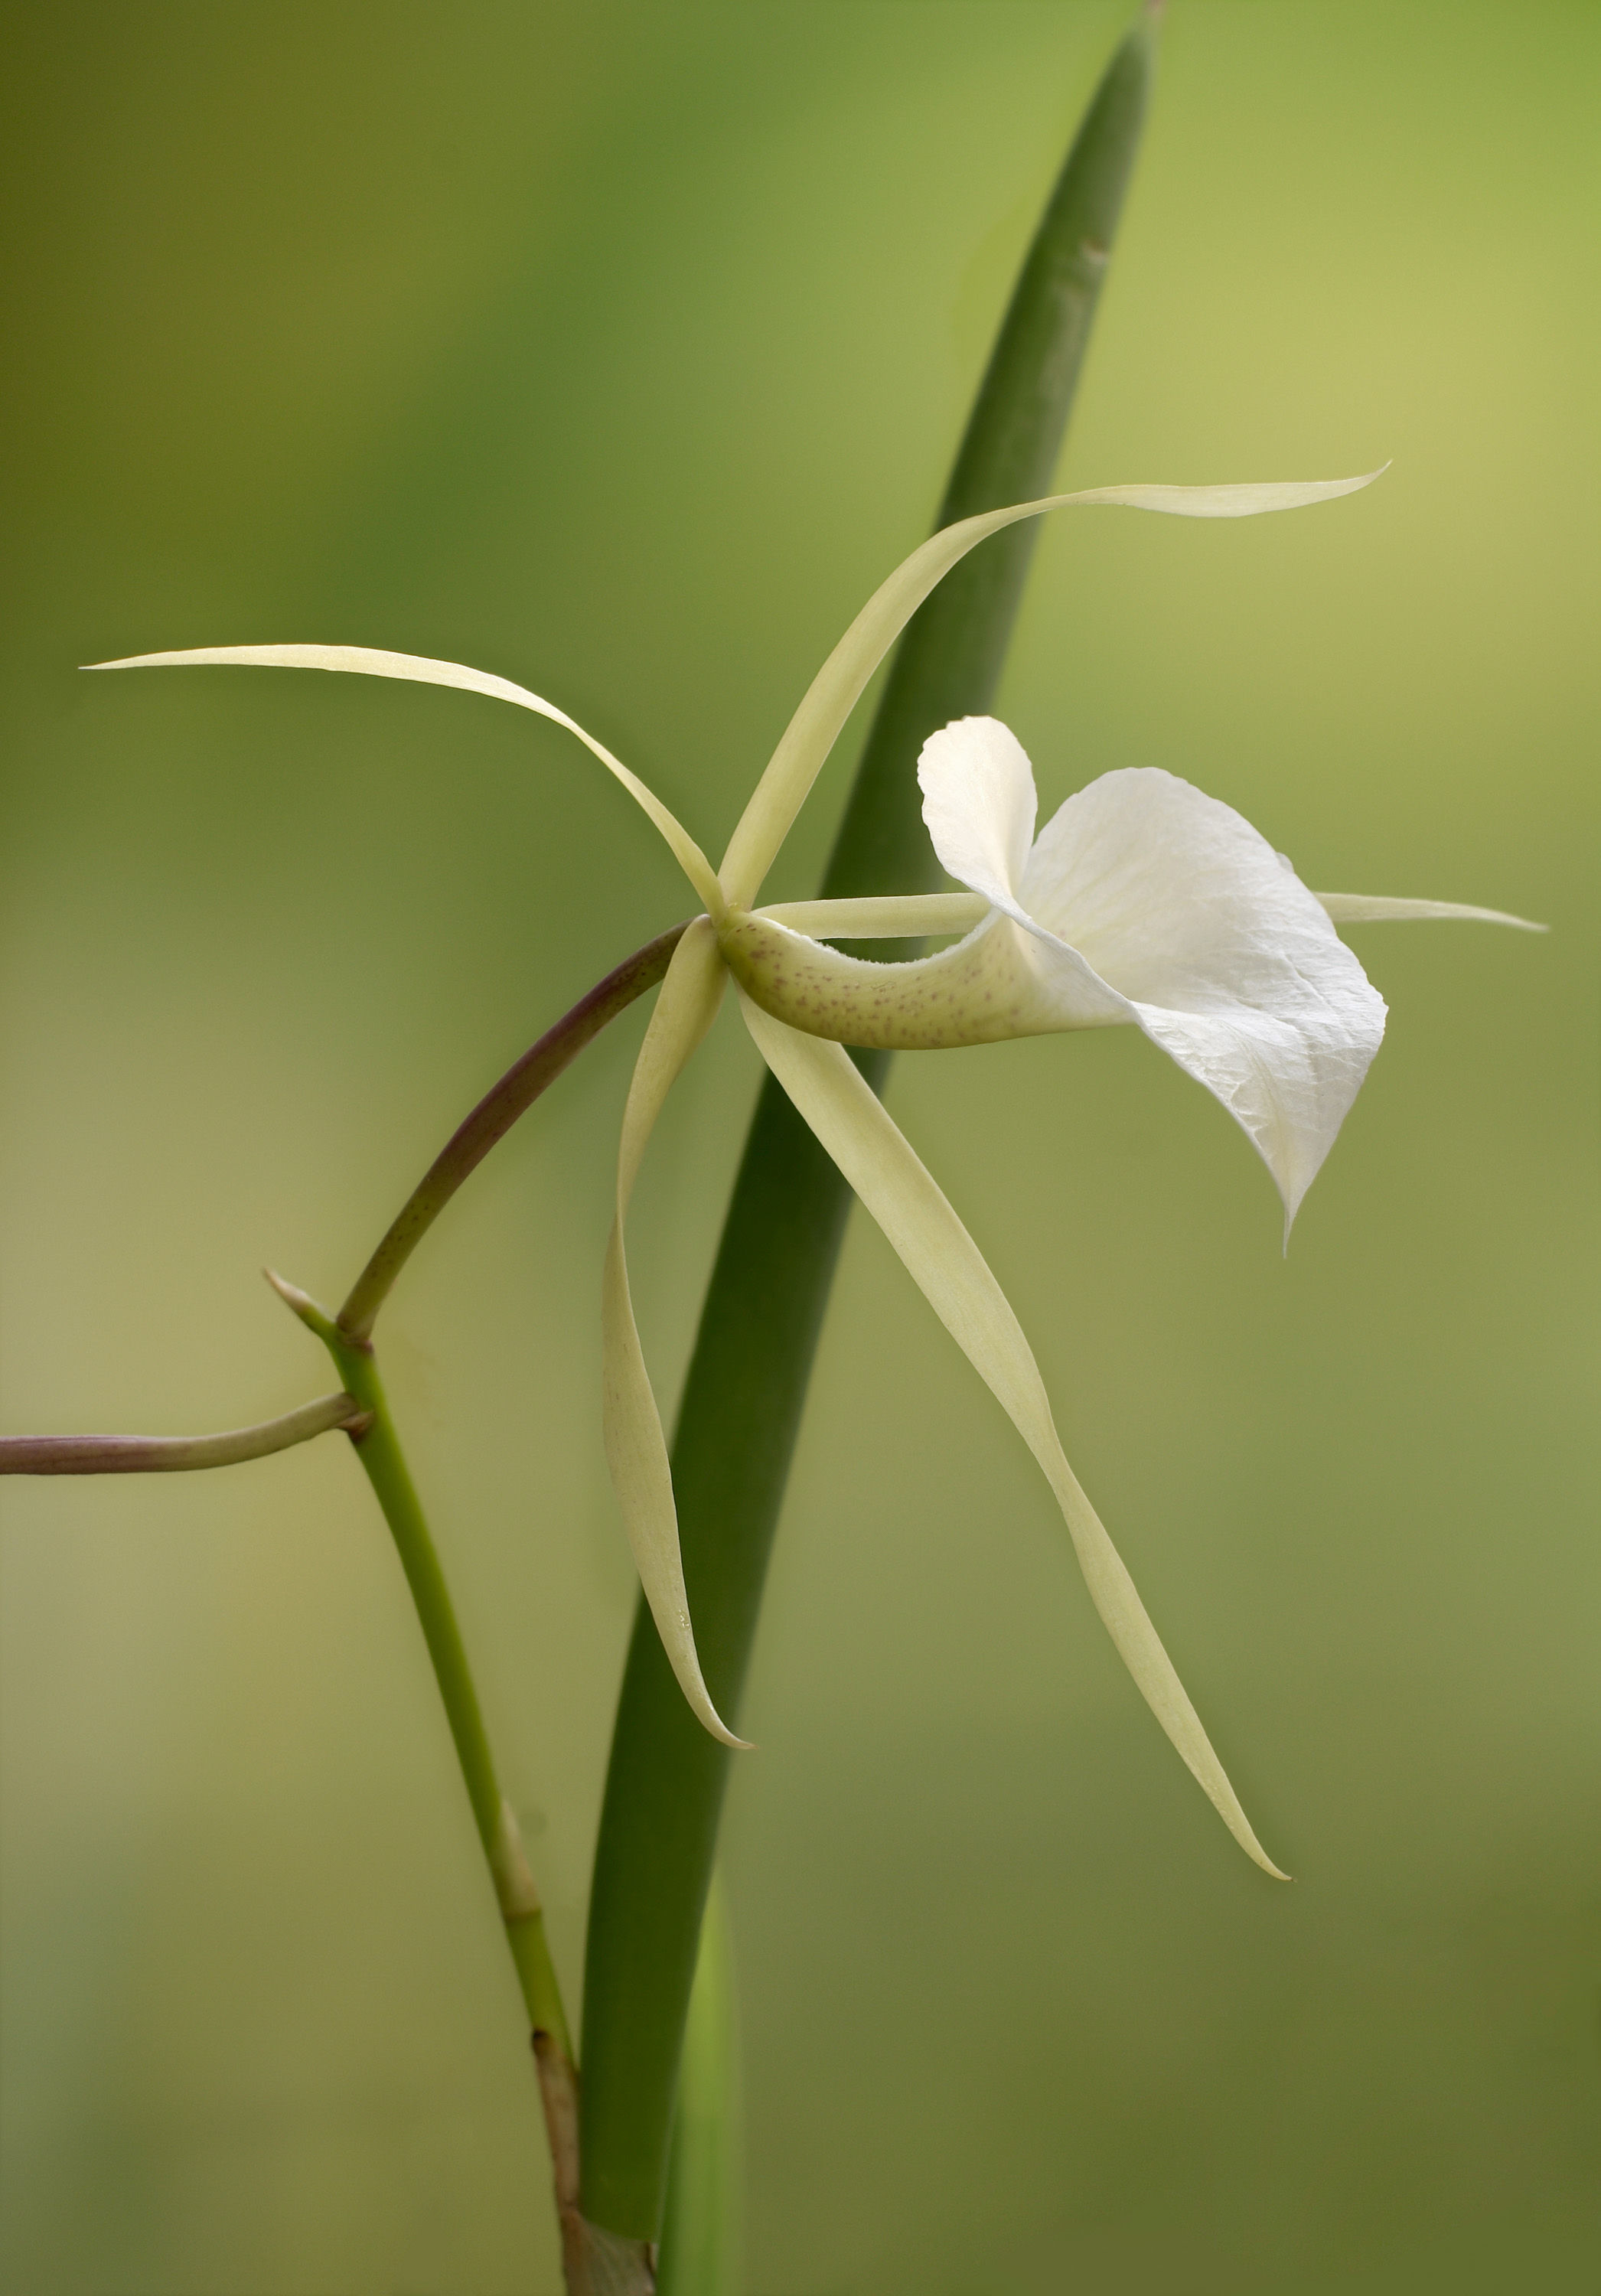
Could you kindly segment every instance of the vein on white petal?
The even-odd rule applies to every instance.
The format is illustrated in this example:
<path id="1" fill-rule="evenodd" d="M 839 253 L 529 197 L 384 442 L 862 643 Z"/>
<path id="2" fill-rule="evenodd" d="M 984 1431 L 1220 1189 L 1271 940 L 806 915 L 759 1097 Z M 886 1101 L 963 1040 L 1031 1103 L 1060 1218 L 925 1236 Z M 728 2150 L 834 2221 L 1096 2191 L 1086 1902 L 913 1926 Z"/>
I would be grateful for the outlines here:
<path id="1" fill-rule="evenodd" d="M 1534 932 L 1547 932 L 1549 927 L 1511 914 L 1474 906 L 1416 898 L 1377 897 L 1335 893 L 1318 893 L 1314 896 L 1335 924 L 1385 921 L 1467 921 L 1498 924 Z"/>
<path id="2" fill-rule="evenodd" d="M 603 1281 L 603 1423 L 607 1460 L 642 1585 L 669 1663 L 693 1711 L 714 1738 L 733 1748 L 748 1744 L 727 1729 L 716 1711 L 698 1662 L 684 1580 L 676 1508 L 666 1443 L 632 1308 L 624 1241 L 627 1209 L 648 1139 L 671 1085 L 710 1028 L 717 1013 L 727 978 L 710 918 L 692 922 L 674 954 L 640 1051 L 625 1111 L 619 1156 L 615 1219 L 609 1237 Z"/>
<path id="3" fill-rule="evenodd" d="M 628 791 L 666 840 L 701 899 L 714 915 L 723 906 L 718 881 L 706 856 L 669 808 L 604 746 L 558 707 L 509 680 L 458 664 L 398 652 L 369 648 L 300 644 L 272 644 L 160 652 L 85 666 L 98 670 L 162 666 L 232 665 L 295 668 L 360 674 L 455 688 L 505 701 L 546 718 L 574 734 Z"/>
<path id="4" fill-rule="evenodd" d="M 998 1282 L 947 1199 L 838 1044 L 792 1031 L 742 995 L 743 1014 L 763 1058 L 892 1245 L 933 1308 L 1010 1416 L 1051 1484 L 1096 1607 L 1152 1710 L 1242 1848 L 1267 1874 L 1287 1879 L 1263 1852 L 1120 1558 L 1064 1457 L 1033 1354 Z"/>
<path id="5" fill-rule="evenodd" d="M 874 670 L 916 609 L 948 571 L 982 539 L 1020 521 L 1072 505 L 1122 506 L 1195 518 L 1237 518 L 1298 507 L 1353 493 L 1382 474 L 1378 470 L 1356 478 L 1315 482 L 1267 482 L 1229 486 L 1129 485 L 1081 490 L 1010 506 L 957 522 L 930 537 L 891 574 L 866 603 L 812 681 L 745 808 L 725 855 L 721 877 L 731 904 L 749 906 L 825 759 Z"/>
<path id="6" fill-rule="evenodd" d="M 816 939 L 905 939 L 966 932 L 983 919 L 989 906 L 980 894 L 962 893 L 900 897 L 866 897 L 852 899 L 799 901 L 764 906 L 754 914 Z"/>

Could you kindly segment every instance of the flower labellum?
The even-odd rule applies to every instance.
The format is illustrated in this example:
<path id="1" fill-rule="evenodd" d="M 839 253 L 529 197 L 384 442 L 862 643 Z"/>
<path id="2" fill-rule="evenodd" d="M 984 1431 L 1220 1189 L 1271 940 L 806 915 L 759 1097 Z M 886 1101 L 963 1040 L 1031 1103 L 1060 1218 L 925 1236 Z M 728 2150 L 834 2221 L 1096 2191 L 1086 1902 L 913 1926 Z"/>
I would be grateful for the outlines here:
<path id="1" fill-rule="evenodd" d="M 608 1462 L 645 1595 L 680 1686 L 702 1725 L 726 1745 L 743 1745 L 718 1715 L 702 1676 L 685 1589 L 667 1446 L 633 1315 L 623 1239 L 627 1208 L 650 1134 L 673 1081 L 710 1028 L 732 975 L 746 1026 L 766 1062 L 1019 1431 L 1055 1494 L 1096 1610 L 1156 1718 L 1248 1856 L 1275 1876 L 1110 1538 L 1066 1462 L 1032 1352 L 1001 1289 L 954 1210 L 842 1049 L 847 1045 L 932 1049 L 1132 1022 L 1214 1094 L 1250 1136 L 1279 1186 L 1288 1224 L 1331 1144 L 1382 1037 L 1385 1008 L 1334 924 L 1404 916 L 1524 921 L 1450 904 L 1313 893 L 1233 809 L 1154 768 L 1109 773 L 1069 800 L 1036 839 L 1033 774 L 1019 742 L 998 720 L 966 718 L 932 735 L 919 762 L 924 815 L 939 857 L 965 893 L 752 907 L 762 880 L 863 687 L 917 606 L 970 548 L 1007 525 L 1057 508 L 1103 504 L 1206 519 L 1248 516 L 1332 499 L 1366 488 L 1375 472 L 1351 480 L 1220 487 L 1126 486 L 1057 496 L 971 518 L 935 534 L 880 586 L 816 676 L 749 801 L 718 867 L 644 783 L 562 709 L 510 681 L 459 665 L 365 648 L 271 644 L 149 654 L 95 668 L 210 663 L 314 668 L 456 686 L 514 703 L 565 726 L 626 786 L 666 840 L 706 908 L 677 946 L 639 1054 L 623 1119 L 614 1220 L 603 1280 L 603 1425 Z M 846 957 L 826 940 L 950 935 L 956 945 L 915 963 L 884 965 Z"/>

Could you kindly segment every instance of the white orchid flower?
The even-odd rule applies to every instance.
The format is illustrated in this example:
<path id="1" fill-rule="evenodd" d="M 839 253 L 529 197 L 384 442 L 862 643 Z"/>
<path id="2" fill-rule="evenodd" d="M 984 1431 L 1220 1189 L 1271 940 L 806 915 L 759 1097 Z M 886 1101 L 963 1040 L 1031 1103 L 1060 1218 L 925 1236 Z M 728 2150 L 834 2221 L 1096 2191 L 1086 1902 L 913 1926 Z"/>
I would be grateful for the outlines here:
<path id="1" fill-rule="evenodd" d="M 601 743 L 554 705 L 505 679 L 452 663 L 369 649 L 305 645 L 236 646 L 142 655 L 95 668 L 218 663 L 322 668 L 448 685 L 511 701 L 567 727 L 624 784 L 661 832 L 705 907 L 677 946 L 641 1046 L 622 1121 L 616 1207 L 602 1286 L 606 1454 L 645 1593 L 677 1677 L 699 1720 L 724 1744 L 743 1745 L 718 1717 L 701 1674 L 685 1587 L 668 1451 L 631 1306 L 624 1242 L 627 1210 L 646 1144 L 669 1088 L 714 1021 L 731 974 L 759 1053 L 1021 1432 L 1055 1495 L 1096 1607 L 1148 1704 L 1243 1849 L 1274 1874 L 1115 1549 L 1066 1461 L 1034 1357 L 1006 1297 L 959 1218 L 842 1049 L 847 1045 L 939 1048 L 1084 1027 L 1135 1023 L 1223 1101 L 1262 1153 L 1293 1217 L 1381 1039 L 1385 1008 L 1333 922 L 1415 915 L 1523 921 L 1457 905 L 1313 895 L 1240 816 L 1168 774 L 1148 769 L 1108 774 L 1067 801 L 1036 840 L 1033 776 L 1021 745 L 997 720 L 968 718 L 932 736 L 919 762 L 925 815 L 939 857 L 966 893 L 752 907 L 767 871 L 863 687 L 919 603 L 971 547 L 1010 523 L 1061 507 L 1106 504 L 1201 518 L 1246 516 L 1328 500 L 1365 488 L 1376 472 L 1345 480 L 1219 487 L 1125 486 L 1058 496 L 965 520 L 928 540 L 877 590 L 816 676 L 749 801 L 718 870 L 661 800 Z M 846 957 L 822 939 L 964 935 L 937 955 L 885 965 Z"/>
<path id="2" fill-rule="evenodd" d="M 916 962 L 887 966 L 854 960 L 806 936 L 822 930 L 863 937 L 866 924 L 828 925 L 823 903 L 785 906 L 742 918 L 725 933 L 726 955 L 747 995 L 792 1028 L 879 1047 L 934 1048 L 1133 1022 L 1216 1095 L 1253 1141 L 1279 1188 L 1288 1230 L 1382 1040 L 1387 1008 L 1332 923 L 1382 917 L 1455 917 L 1523 926 L 1524 920 L 1460 905 L 1310 893 L 1289 864 L 1234 809 L 1160 768 L 1112 771 L 1070 798 L 1036 839 L 1037 797 L 1030 762 L 1014 735 L 995 718 L 975 717 L 946 726 L 925 742 L 918 765 L 925 821 L 944 868 L 975 894 L 976 922 L 957 945 Z"/>

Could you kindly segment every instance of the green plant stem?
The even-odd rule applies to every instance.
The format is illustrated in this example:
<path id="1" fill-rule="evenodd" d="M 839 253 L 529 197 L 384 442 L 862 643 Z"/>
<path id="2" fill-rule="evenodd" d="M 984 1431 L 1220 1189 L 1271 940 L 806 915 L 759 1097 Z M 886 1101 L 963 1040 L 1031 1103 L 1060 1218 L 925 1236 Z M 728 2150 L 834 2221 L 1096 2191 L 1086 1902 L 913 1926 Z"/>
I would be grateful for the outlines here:
<path id="1" fill-rule="evenodd" d="M 850 1200 L 845 1182 L 770 1079 L 759 1099 L 710 1281 L 680 1410 L 672 1460 L 686 1578 L 703 1672 L 719 1712 L 737 1717 L 772 1539 Z M 648 2242 L 660 2227 L 679 2054 L 729 1758 L 689 1716 L 642 1604 L 625 1669 L 595 1857 L 586 1965 L 582 2158 L 584 2217 L 617 2235 Z M 1141 129 L 1154 58 L 1149 15 L 1118 49 L 1092 102 L 1022 270 L 936 523 L 1047 492 Z M 949 718 L 986 710 L 995 692 L 1034 541 L 1031 524 L 988 540 L 936 591 L 907 629 L 884 689 L 822 890 L 827 897 L 932 890 L 940 873 L 919 815 L 914 764 L 923 740 Z M 880 1054 L 860 1063 L 880 1088 L 889 1062 Z"/>
<path id="2" fill-rule="evenodd" d="M 545 1930 L 542 1908 L 512 1809 L 500 1791 L 479 1701 L 454 1608 L 420 1500 L 401 1449 L 370 1341 L 353 1340 L 306 1293 L 269 1272 L 269 1280 L 295 1313 L 323 1341 L 363 1416 L 351 1439 L 392 1535 L 421 1627 L 496 1894 L 530 2029 L 563 2227 L 577 2212 L 577 2077 L 570 2032 Z"/>
<path id="3" fill-rule="evenodd" d="M 341 1332 L 357 1342 L 370 1338 L 377 1314 L 407 1259 L 451 1196 L 505 1133 L 602 1029 L 663 977 L 687 920 L 651 940 L 608 974 L 512 1066 L 463 1121 L 412 1193 L 370 1259 L 335 1318 Z"/>
<path id="4" fill-rule="evenodd" d="M 568 2285 L 590 2296 L 649 2281 L 649 2254 L 636 2243 L 617 2242 L 585 2225 L 579 2210 L 577 2068 L 537 1891 L 512 1811 L 500 1792 L 475 1687 L 438 1555 L 395 1431 L 370 1341 L 375 1317 L 407 1259 L 453 1194 L 501 1138 L 605 1025 L 662 978 L 686 924 L 679 922 L 640 948 L 601 980 L 499 1078 L 457 1128 L 393 1221 L 335 1319 L 296 1287 L 272 1275 L 274 1287 L 328 1349 L 347 1390 L 266 1423 L 214 1436 L 171 1438 L 78 1435 L 0 1439 L 0 1473 L 78 1474 L 203 1469 L 253 1459 L 341 1427 L 350 1436 L 393 1537 L 418 1616 L 497 1896 L 530 2029 L 552 2160 Z"/>
<path id="5" fill-rule="evenodd" d="M 349 1394 L 341 1393 L 315 1400 L 277 1418 L 226 1432 L 200 1437 L 152 1437 L 94 1434 L 0 1439 L 0 1474 L 73 1475 L 193 1471 L 251 1461 L 338 1429 L 355 1433 L 364 1419 L 364 1406 Z"/>

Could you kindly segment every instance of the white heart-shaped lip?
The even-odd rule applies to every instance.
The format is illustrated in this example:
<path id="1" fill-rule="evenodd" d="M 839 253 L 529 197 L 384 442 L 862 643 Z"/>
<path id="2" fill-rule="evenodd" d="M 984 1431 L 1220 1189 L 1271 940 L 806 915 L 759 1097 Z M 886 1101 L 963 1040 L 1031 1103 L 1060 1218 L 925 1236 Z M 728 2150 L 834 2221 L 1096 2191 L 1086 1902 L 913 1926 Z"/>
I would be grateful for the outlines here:
<path id="1" fill-rule="evenodd" d="M 1002 909 L 1035 938 L 1044 973 L 1060 998 L 1063 1027 L 1082 1025 L 1087 974 L 1124 1003 L 1128 1016 L 1219 1099 L 1252 1138 L 1278 1185 L 1289 1226 L 1382 1042 L 1386 1008 L 1320 903 L 1273 848 L 1236 811 L 1158 767 L 1110 772 L 1070 798 L 1034 839 L 1035 787 L 1028 758 L 1013 734 L 993 718 L 968 718 L 945 727 L 925 743 L 918 767 L 924 815 L 939 857 L 951 874 Z"/>

